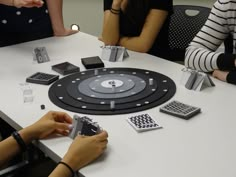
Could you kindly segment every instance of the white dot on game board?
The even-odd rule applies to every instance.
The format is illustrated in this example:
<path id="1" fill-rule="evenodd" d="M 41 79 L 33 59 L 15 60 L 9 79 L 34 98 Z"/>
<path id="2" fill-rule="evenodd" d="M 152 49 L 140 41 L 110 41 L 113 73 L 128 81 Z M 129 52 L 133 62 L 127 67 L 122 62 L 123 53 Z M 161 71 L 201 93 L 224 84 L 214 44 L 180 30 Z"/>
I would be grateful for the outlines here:
<path id="1" fill-rule="evenodd" d="M 62 98 L 64 97 L 59 97 L 60 100 L 64 99 Z"/>
<path id="2" fill-rule="evenodd" d="M 145 101 L 145 104 L 149 104 L 149 101 Z"/>
<path id="3" fill-rule="evenodd" d="M 2 20 L 3 25 L 4 24 L 7 24 L 7 20 L 3 19 L 5 20 Z"/>
<path id="4" fill-rule="evenodd" d="M 164 82 L 164 83 L 168 81 L 166 80 L 161 81 Z"/>
<path id="5" fill-rule="evenodd" d="M 141 104 L 136 104 L 136 106 L 141 106 Z"/>
<path id="6" fill-rule="evenodd" d="M 72 81 L 72 83 L 76 83 L 76 81 Z"/>
<path id="7" fill-rule="evenodd" d="M 21 11 L 17 11 L 16 14 L 17 15 L 21 15 Z"/>
<path id="8" fill-rule="evenodd" d="M 82 100 L 82 98 L 80 97 L 78 97 L 77 100 Z"/>
<path id="9" fill-rule="evenodd" d="M 63 85 L 59 84 L 56 86 L 60 87 Z"/>
<path id="10" fill-rule="evenodd" d="M 88 107 L 86 106 L 82 106 L 83 109 L 86 109 Z"/>
<path id="11" fill-rule="evenodd" d="M 105 104 L 105 102 L 100 102 L 100 104 Z"/>
<path id="12" fill-rule="evenodd" d="M 78 81 L 81 79 L 79 78 L 75 79 Z"/>
<path id="13" fill-rule="evenodd" d="M 28 23 L 32 23 L 34 21 L 31 19 L 29 19 Z"/>
<path id="14" fill-rule="evenodd" d="M 162 91 L 166 92 L 169 90 L 165 89 Z"/>

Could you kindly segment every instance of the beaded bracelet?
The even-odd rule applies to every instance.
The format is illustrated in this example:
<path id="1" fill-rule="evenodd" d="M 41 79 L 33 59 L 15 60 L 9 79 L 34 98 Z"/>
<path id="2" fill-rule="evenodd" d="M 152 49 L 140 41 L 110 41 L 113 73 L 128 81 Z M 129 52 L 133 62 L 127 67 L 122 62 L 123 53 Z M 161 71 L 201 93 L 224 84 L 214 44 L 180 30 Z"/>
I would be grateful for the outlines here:
<path id="1" fill-rule="evenodd" d="M 20 135 L 17 131 L 14 131 L 12 134 L 13 138 L 15 139 L 19 146 L 22 152 L 25 152 L 27 150 L 27 146 L 24 141 Z"/>
<path id="2" fill-rule="evenodd" d="M 68 168 L 72 175 L 72 177 L 74 177 L 76 173 L 74 171 L 67 163 L 61 161 L 57 163 L 59 164 L 57 165 L 62 164 Z"/>

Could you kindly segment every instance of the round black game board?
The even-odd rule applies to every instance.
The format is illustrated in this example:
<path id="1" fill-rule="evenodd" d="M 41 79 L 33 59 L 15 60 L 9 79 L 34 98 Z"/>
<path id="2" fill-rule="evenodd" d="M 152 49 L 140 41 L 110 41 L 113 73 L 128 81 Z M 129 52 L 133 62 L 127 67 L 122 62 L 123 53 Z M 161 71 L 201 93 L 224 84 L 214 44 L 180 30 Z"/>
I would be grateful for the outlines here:
<path id="1" fill-rule="evenodd" d="M 99 68 L 101 69 L 89 70 L 73 74 L 56 81 L 49 89 L 49 97 L 53 103 L 62 108 L 73 112 L 98 115 L 103 115 L 122 114 L 141 111 L 157 106 L 169 100 L 176 92 L 176 87 L 174 82 L 168 77 L 159 73 L 147 70 L 132 68 Z"/>

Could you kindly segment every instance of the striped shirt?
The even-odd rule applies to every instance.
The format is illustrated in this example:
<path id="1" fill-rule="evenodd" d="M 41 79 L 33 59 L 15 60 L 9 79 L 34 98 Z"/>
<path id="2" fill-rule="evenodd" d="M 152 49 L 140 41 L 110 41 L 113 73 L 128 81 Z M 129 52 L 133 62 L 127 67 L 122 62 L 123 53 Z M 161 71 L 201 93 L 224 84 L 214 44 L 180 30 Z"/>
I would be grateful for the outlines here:
<path id="1" fill-rule="evenodd" d="M 236 44 L 236 0 L 217 0 L 213 6 L 210 14 L 206 22 L 202 28 L 195 37 L 186 50 L 185 57 L 185 66 L 194 69 L 200 70 L 206 72 L 210 72 L 216 69 L 225 70 L 231 71 L 236 69 L 234 64 L 236 56 L 235 54 L 236 52 L 235 48 Z M 219 47 L 229 35 L 233 35 L 233 54 L 228 54 L 217 52 L 216 51 Z"/>

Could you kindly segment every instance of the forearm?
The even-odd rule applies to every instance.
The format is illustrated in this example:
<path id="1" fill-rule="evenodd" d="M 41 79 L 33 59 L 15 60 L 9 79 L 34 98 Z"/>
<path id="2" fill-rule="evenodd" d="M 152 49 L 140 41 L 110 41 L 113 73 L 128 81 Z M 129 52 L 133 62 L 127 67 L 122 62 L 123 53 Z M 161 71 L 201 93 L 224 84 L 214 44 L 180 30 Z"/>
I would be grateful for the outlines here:
<path id="1" fill-rule="evenodd" d="M 145 20 L 145 22 L 142 28 L 140 35 L 131 37 L 122 37 L 119 42 L 119 45 L 126 47 L 127 49 L 139 52 L 145 53 L 149 51 L 152 47 L 156 39 L 159 34 L 168 15 L 168 12 L 163 10 L 153 9 L 151 9 L 148 14 Z"/>
<path id="2" fill-rule="evenodd" d="M 185 66 L 191 68 L 199 70 L 206 72 L 210 72 L 216 70 L 216 69 L 225 70 L 230 70 L 235 69 L 236 63 L 235 62 L 236 55 L 234 54 L 229 54 L 213 52 L 203 48 L 199 48 L 194 46 L 189 45 L 191 46 L 187 48 L 185 56 Z"/>
<path id="3" fill-rule="evenodd" d="M 145 53 L 149 51 L 151 47 L 150 45 L 149 45 L 145 42 L 143 41 L 145 40 L 140 37 L 121 37 L 119 41 L 119 45 L 124 47 L 128 49 L 133 51 Z"/>
<path id="4" fill-rule="evenodd" d="M 12 137 L 14 136 L 10 136 L 10 137 L 4 140 L 0 143 L 0 152 L 4 152 L 5 153 L 1 153 L 0 160 L 0 166 L 4 165 L 6 163 L 11 159 L 18 153 L 21 151 L 20 147 L 16 140 Z M 29 131 L 31 131 L 30 128 L 27 128 L 20 131 L 19 132 L 19 133 L 21 137 L 27 146 L 34 138 L 34 134 Z"/>
<path id="5" fill-rule="evenodd" d="M 209 50 L 202 48 L 189 45 L 191 46 L 187 48 L 185 55 L 185 65 L 186 67 L 202 71 L 206 72 L 210 72 L 216 70 L 214 69 L 219 69 L 218 65 L 217 64 L 217 60 L 221 53 L 213 52 Z"/>
<path id="6" fill-rule="evenodd" d="M 63 177 L 71 177 L 72 175 L 70 171 L 67 167 L 62 164 L 59 164 L 52 172 L 49 176 L 50 177 L 60 177 L 58 176 Z"/>
<path id="7" fill-rule="evenodd" d="M 102 32 L 102 39 L 106 46 L 107 45 L 117 45 L 120 36 L 120 32 L 119 27 L 120 29 L 119 22 L 119 18 L 120 20 L 119 14 L 115 14 L 110 11 L 111 10 L 106 10 L 104 13 L 103 31 Z M 112 7 L 114 9 L 119 10 L 121 9 L 121 5 L 119 2 L 118 4 L 114 3 L 113 2 Z"/>
<path id="8" fill-rule="evenodd" d="M 0 0 L 0 4 L 2 4 L 10 6 L 14 6 L 14 0 Z"/>
<path id="9" fill-rule="evenodd" d="M 57 1 L 51 0 L 46 0 L 47 4 L 50 17 L 52 25 L 54 32 L 55 33 L 57 33 L 57 29 L 58 30 L 64 29 L 63 14 L 62 15 L 63 1 L 61 0 L 55 0 Z"/>

